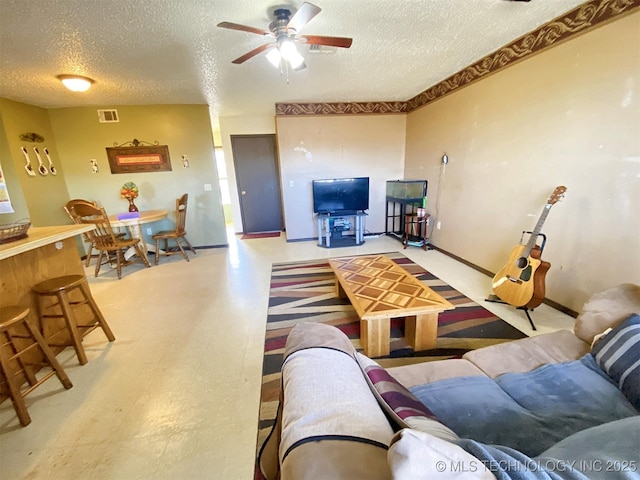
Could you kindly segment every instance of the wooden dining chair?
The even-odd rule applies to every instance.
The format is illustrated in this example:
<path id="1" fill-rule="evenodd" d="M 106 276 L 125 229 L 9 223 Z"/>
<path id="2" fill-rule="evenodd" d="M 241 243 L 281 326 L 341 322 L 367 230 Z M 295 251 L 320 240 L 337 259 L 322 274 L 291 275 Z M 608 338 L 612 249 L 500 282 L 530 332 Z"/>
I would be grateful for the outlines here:
<path id="1" fill-rule="evenodd" d="M 73 199 L 64 204 L 64 209 L 67 214 L 73 222 L 77 224 L 81 223 L 78 219 L 74 211 L 74 206 L 79 203 L 92 204 L 96 206 L 95 202 L 91 202 L 87 200 L 79 199 Z M 87 253 L 85 261 L 85 266 L 89 266 L 92 257 L 92 253 L 94 245 L 89 235 L 85 232 L 86 233 L 82 233 L 82 238 L 84 242 L 88 244 L 87 249 Z"/>
<path id="2" fill-rule="evenodd" d="M 114 233 L 104 208 L 96 206 L 90 203 L 79 203 L 74 206 L 74 211 L 81 223 L 86 224 L 92 224 L 96 226 L 95 230 L 87 232 L 95 248 L 100 252 L 95 272 L 95 277 L 99 275 L 100 268 L 103 264 L 103 259 L 106 253 L 108 260 L 111 255 L 115 256 L 118 278 L 121 279 L 122 266 L 131 263 L 124 260 L 124 251 L 132 246 L 137 254 L 137 258 L 144 263 L 147 267 L 151 266 L 147 258 L 140 245 L 140 240 L 136 238 L 120 238 Z"/>
<path id="3" fill-rule="evenodd" d="M 187 247 L 196 255 L 195 250 L 186 238 L 186 232 L 185 227 L 187 210 L 188 194 L 184 193 L 180 198 L 176 199 L 176 226 L 174 230 L 165 230 L 157 233 L 151 236 L 156 242 L 155 264 L 157 265 L 161 251 L 159 248 L 160 240 L 164 240 L 164 253 L 161 255 L 171 255 L 181 253 L 188 263 L 189 258 L 180 242 L 184 241 Z M 178 249 L 174 251 L 169 250 L 168 239 L 173 239 Z"/>
<path id="4" fill-rule="evenodd" d="M 81 199 L 72 199 L 65 204 L 63 208 L 71 220 L 76 224 L 82 223 L 78 218 L 75 212 L 75 206 L 79 204 L 92 205 L 97 207 L 97 202 Z M 82 235 L 83 241 L 88 244 L 85 262 L 85 266 L 89 266 L 94 246 L 94 243 L 90 236 L 85 231 Z M 127 234 L 120 232 L 115 233 L 116 237 L 120 239 L 124 238 Z"/>

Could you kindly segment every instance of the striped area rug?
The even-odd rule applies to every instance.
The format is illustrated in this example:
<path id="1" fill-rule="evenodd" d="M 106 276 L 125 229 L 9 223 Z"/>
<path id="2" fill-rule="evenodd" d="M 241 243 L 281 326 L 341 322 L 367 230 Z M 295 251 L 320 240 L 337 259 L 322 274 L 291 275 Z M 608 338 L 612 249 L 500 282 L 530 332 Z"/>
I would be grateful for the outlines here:
<path id="1" fill-rule="evenodd" d="M 357 349 L 361 351 L 359 319 L 348 299 L 335 297 L 335 278 L 326 259 L 311 261 L 274 264 L 272 270 L 264 355 L 258 442 L 258 452 L 275 420 L 280 386 L 280 373 L 284 346 L 290 329 L 298 322 L 320 322 L 336 326 L 350 338 Z M 403 338 L 403 320 L 391 320 L 391 352 L 389 356 L 375 360 L 385 367 L 458 357 L 470 350 L 507 341 L 526 337 L 526 335 L 465 296 L 400 253 L 383 253 L 457 307 L 453 310 L 442 312 L 439 316 L 437 348 L 429 351 L 413 351 Z"/>

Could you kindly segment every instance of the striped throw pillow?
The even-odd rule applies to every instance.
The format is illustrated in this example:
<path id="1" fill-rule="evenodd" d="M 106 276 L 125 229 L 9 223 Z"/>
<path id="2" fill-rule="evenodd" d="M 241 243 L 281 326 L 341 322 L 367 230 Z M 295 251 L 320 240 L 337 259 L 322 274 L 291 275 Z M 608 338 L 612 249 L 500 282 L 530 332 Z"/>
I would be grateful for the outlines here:
<path id="1" fill-rule="evenodd" d="M 640 411 L 640 315 L 634 313 L 620 324 L 595 345 L 591 352 L 600 368 L 615 381 L 618 387 L 634 407 Z"/>
<path id="2" fill-rule="evenodd" d="M 459 438 L 453 431 L 446 426 L 412 393 L 392 376 L 381 366 L 376 362 L 357 352 L 356 357 L 375 396 L 384 410 L 395 423 L 402 428 L 410 428 L 428 433 L 439 438 L 450 441 L 455 441 Z"/>

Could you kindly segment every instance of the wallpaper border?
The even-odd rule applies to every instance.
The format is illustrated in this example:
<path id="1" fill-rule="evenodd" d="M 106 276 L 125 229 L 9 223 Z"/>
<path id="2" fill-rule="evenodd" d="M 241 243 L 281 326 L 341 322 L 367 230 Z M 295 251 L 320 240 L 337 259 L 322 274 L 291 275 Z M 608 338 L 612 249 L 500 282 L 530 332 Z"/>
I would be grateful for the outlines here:
<path id="1" fill-rule="evenodd" d="M 629 14 L 640 6 L 640 0 L 591 0 L 581 5 L 479 60 L 471 65 L 406 101 L 384 102 L 283 103 L 275 103 L 275 116 L 389 114 L 408 113 L 475 82 L 487 76 L 510 66 L 530 56 L 557 45 L 573 37 L 587 32 L 622 15 Z"/>

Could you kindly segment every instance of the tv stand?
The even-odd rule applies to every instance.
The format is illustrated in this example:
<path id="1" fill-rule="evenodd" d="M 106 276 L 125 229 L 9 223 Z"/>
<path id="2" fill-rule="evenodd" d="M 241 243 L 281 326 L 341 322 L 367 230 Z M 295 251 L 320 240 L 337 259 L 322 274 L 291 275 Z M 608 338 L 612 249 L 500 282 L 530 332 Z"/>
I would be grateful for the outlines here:
<path id="1" fill-rule="evenodd" d="M 356 212 L 341 212 L 321 214 L 317 214 L 318 246 L 328 248 L 332 248 L 350 246 L 357 246 L 364 243 L 363 220 L 368 214 L 362 211 Z M 347 234 L 347 232 L 353 232 L 353 234 Z M 349 222 L 352 217 L 353 223 Z"/>

